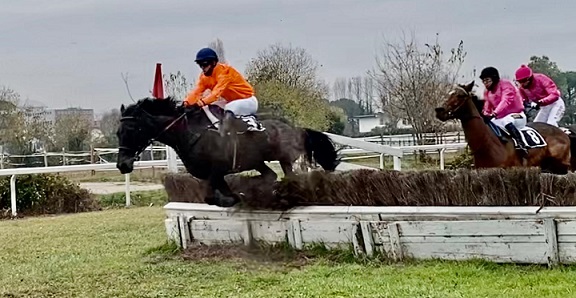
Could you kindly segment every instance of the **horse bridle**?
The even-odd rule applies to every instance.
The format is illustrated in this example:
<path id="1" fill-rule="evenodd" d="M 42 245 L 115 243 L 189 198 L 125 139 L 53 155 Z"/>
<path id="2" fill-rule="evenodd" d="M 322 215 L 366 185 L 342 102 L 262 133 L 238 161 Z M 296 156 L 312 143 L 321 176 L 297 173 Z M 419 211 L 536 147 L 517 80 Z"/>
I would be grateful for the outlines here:
<path id="1" fill-rule="evenodd" d="M 140 156 L 141 153 L 159 137 L 164 133 L 170 129 L 173 125 L 184 117 L 187 113 L 185 111 L 184 113 L 175 119 L 170 123 L 159 133 L 154 137 L 149 140 L 146 145 L 141 148 L 137 150 L 124 146 L 119 146 L 118 148 L 119 150 L 134 151 L 134 156 L 135 160 L 139 160 Z M 121 122 L 127 120 L 136 120 L 137 118 L 133 116 L 125 116 L 120 119 Z M 141 128 L 138 129 L 141 130 Z"/>
<path id="2" fill-rule="evenodd" d="M 454 113 L 455 113 L 466 104 L 466 100 L 464 100 L 452 110 L 447 111 L 447 113 L 450 117 L 454 117 L 455 116 Z M 462 87 L 458 85 L 456 85 L 455 88 L 456 89 L 463 91 L 465 96 L 470 96 L 469 92 L 467 91 Z M 454 89 L 449 92 L 450 96 L 453 92 L 457 92 Z"/>

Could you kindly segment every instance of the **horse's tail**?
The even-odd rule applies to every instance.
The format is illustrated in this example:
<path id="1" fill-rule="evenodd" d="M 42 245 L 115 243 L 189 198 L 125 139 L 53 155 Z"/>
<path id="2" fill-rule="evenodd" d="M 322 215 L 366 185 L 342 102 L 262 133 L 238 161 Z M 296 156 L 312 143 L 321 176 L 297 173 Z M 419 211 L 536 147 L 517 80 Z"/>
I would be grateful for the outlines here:
<path id="1" fill-rule="evenodd" d="M 570 133 L 568 134 L 570 141 L 570 153 L 571 157 L 570 159 L 571 169 L 572 171 L 576 171 L 576 129 L 572 127 L 569 127 L 568 129 Z"/>
<path id="2" fill-rule="evenodd" d="M 340 162 L 338 156 L 338 152 L 335 147 L 330 138 L 325 134 L 321 132 L 315 130 L 304 128 L 304 140 L 306 155 L 308 162 L 312 163 L 312 157 L 319 164 L 321 165 L 324 170 L 329 171 L 334 171 Z"/>

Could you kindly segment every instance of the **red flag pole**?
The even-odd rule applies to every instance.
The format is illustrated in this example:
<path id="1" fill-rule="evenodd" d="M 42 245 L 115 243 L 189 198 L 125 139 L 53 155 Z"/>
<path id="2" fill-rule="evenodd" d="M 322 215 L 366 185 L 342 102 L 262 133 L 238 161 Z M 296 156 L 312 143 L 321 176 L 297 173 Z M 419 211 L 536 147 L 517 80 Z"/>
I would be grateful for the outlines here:
<path id="1" fill-rule="evenodd" d="M 156 66 L 153 89 L 152 96 L 158 99 L 163 99 L 164 97 L 164 91 L 163 84 L 161 67 L 161 63 L 157 63 Z"/>

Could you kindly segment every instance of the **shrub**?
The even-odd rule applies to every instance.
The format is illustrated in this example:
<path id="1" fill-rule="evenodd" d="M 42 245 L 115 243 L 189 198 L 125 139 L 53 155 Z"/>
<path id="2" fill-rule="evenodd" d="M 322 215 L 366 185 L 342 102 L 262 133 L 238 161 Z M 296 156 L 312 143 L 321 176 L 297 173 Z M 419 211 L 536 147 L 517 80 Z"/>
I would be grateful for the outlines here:
<path id="1" fill-rule="evenodd" d="M 474 160 L 473 156 L 467 146 L 465 150 L 463 153 L 462 153 L 456 156 L 452 162 L 448 165 L 447 169 L 453 170 L 460 169 L 471 169 L 473 168 Z"/>
<path id="2" fill-rule="evenodd" d="M 16 176 L 16 185 L 17 209 L 19 214 L 47 214 L 68 213 L 90 211 L 99 209 L 98 204 L 87 190 L 82 188 L 65 177 L 53 174 L 35 174 L 33 175 L 24 175 Z M 11 207 L 10 200 L 10 176 L 0 178 L 0 210 L 7 210 Z"/>

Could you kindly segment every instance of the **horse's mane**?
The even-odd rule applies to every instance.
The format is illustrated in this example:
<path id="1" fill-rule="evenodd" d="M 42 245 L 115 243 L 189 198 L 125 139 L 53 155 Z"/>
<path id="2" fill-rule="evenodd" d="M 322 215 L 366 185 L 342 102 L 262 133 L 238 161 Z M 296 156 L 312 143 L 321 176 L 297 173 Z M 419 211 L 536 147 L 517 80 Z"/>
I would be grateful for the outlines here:
<path id="1" fill-rule="evenodd" d="M 482 113 L 485 102 L 484 100 L 480 100 L 478 96 L 473 92 L 475 91 L 470 91 L 472 92 L 469 92 L 471 100 L 479 113 L 486 123 L 488 123 L 490 119 L 489 117 L 485 117 Z"/>
<path id="2" fill-rule="evenodd" d="M 485 103 L 485 101 L 479 99 L 479 98 L 474 92 L 470 92 L 470 95 L 471 99 L 478 111 L 478 112 L 482 113 L 483 108 Z"/>
<path id="3" fill-rule="evenodd" d="M 172 97 L 170 96 L 162 99 L 160 98 L 153 98 L 147 97 L 139 100 L 134 104 L 132 104 L 126 107 L 125 114 L 129 115 L 133 113 L 137 109 L 142 110 L 151 115 L 157 116 L 161 115 L 168 116 L 175 115 L 177 112 L 178 102 Z"/>

